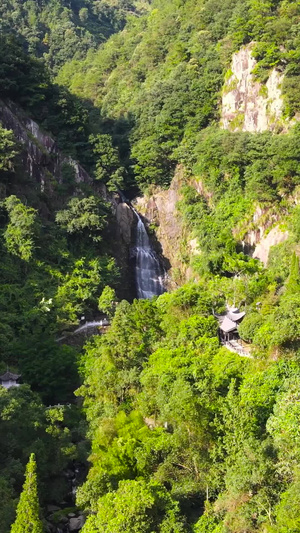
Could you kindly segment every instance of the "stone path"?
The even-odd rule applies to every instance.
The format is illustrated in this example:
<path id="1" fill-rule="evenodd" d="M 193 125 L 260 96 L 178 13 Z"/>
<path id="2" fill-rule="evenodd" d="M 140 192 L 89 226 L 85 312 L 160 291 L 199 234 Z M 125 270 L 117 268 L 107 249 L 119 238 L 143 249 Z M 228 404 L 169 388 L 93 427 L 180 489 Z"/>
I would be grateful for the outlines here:
<path id="1" fill-rule="evenodd" d="M 230 340 L 232 341 L 227 341 L 222 344 L 229 350 L 243 357 L 252 358 L 254 358 L 253 357 L 250 352 L 250 350 L 246 350 L 242 344 L 239 341 L 235 340 Z"/>

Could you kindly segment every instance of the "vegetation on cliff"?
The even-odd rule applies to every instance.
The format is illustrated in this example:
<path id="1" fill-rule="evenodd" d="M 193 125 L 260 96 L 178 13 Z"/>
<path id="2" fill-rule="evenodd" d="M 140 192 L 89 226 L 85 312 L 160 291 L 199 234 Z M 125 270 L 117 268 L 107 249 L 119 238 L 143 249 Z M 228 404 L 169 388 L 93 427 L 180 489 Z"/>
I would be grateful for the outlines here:
<path id="1" fill-rule="evenodd" d="M 10 130 L 0 127 L 0 282 L 0 359 L 3 372 L 7 365 L 19 370 L 26 385 L 0 392 L 0 521 L 3 532 L 26 527 L 22 506 L 27 497 L 27 481 L 15 516 L 27 461 L 32 453 L 36 454 L 41 503 L 62 501 L 69 490 L 63 471 L 74 462 L 90 460 L 88 477 L 77 492 L 77 504 L 88 515 L 82 533 L 153 533 L 300 533 L 299 466 L 299 394 L 300 282 L 299 269 L 300 211 L 297 198 L 299 183 L 299 125 L 293 124 L 288 134 L 229 132 L 218 129 L 221 91 L 234 51 L 255 40 L 256 77 L 263 82 L 273 66 L 285 73 L 282 90 L 287 118 L 299 112 L 299 6 L 297 1 L 259 0 L 155 0 L 153 4 L 91 0 L 1 3 L 0 97 L 53 135 L 61 152 L 80 161 L 91 174 L 89 183 L 76 183 L 73 168 L 66 164 L 59 184 L 55 173 L 48 176 L 47 190 L 25 171 L 26 152 Z M 185 167 L 186 178 L 178 207 L 185 226 L 198 243 L 199 253 L 193 257 L 192 266 L 196 281 L 151 301 L 118 302 L 118 272 L 112 256 L 109 235 L 110 207 L 100 193 L 104 183 L 111 191 L 121 187 L 129 194 L 159 186 L 167 187 L 179 162 Z M 250 228 L 257 205 L 290 232 L 288 240 L 271 251 L 267 269 L 240 244 Z M 238 333 L 252 346 L 251 357 L 243 358 L 219 345 L 217 316 L 229 304 L 248 311 Z M 114 318 L 106 335 L 94 337 L 83 350 L 56 340 L 84 314 L 92 315 L 99 309 Z M 81 400 L 87 419 L 81 417 Z M 33 507 L 37 511 L 35 485 Z"/>
<path id="2" fill-rule="evenodd" d="M 123 32 L 118 33 L 96 51 L 89 53 L 84 61 L 75 60 L 65 65 L 58 75 L 58 82 L 70 88 L 71 92 L 81 97 L 91 99 L 100 109 L 104 125 L 122 147 L 125 160 L 129 157 L 137 183 L 142 189 L 154 183 L 168 185 L 177 162 L 194 154 L 194 147 L 199 131 L 219 119 L 220 92 L 231 61 L 232 53 L 251 41 L 257 42 L 253 54 L 258 61 L 256 69 L 258 78 L 265 80 L 270 69 L 274 66 L 285 73 L 283 88 L 286 115 L 293 116 L 299 109 L 299 97 L 298 58 L 299 53 L 298 30 L 300 15 L 298 2 L 271 0 L 262 2 L 255 0 L 229 0 L 222 2 L 216 0 L 179 2 L 175 0 L 165 0 L 152 3 L 150 14 L 130 21 Z"/>

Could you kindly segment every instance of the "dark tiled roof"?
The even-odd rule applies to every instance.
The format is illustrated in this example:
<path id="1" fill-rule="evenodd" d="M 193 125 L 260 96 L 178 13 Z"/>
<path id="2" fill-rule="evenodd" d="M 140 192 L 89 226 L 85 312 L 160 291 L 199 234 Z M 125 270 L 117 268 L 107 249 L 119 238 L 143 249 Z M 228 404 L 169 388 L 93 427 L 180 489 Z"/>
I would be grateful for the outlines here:
<path id="1" fill-rule="evenodd" d="M 20 379 L 21 375 L 15 374 L 8 371 L 2 375 L 0 375 L 0 381 L 11 381 L 9 380 L 16 381 L 19 377 Z"/>
<path id="2" fill-rule="evenodd" d="M 236 308 L 227 311 L 226 315 L 219 316 L 217 317 L 219 321 L 220 327 L 221 330 L 226 333 L 230 333 L 228 332 L 233 331 L 238 328 L 237 327 L 241 319 L 245 316 L 245 312 L 241 312 Z"/>
<path id="3" fill-rule="evenodd" d="M 228 314 L 227 315 L 229 319 L 235 322 L 237 322 L 241 320 L 245 315 L 245 312 L 228 312 Z"/>
<path id="4" fill-rule="evenodd" d="M 225 317 L 220 326 L 221 330 L 226 333 L 228 333 L 237 329 L 237 327 L 236 323 L 226 316 Z"/>

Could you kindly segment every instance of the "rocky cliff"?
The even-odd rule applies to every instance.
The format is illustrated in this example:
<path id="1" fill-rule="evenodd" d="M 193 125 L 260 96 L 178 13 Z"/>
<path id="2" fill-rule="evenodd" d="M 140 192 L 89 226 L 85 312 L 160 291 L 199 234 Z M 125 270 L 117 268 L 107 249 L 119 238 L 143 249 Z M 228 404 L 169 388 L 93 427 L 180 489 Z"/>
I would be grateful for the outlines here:
<path id="1" fill-rule="evenodd" d="M 169 189 L 165 190 L 158 188 L 150 195 L 138 198 L 136 202 L 136 209 L 145 217 L 149 227 L 155 230 L 156 237 L 162 248 L 162 253 L 168 260 L 170 264 L 169 275 L 169 284 L 170 288 L 196 278 L 191 266 L 192 257 L 201 253 L 201 245 L 187 229 L 177 208 L 177 204 L 181 197 L 180 190 L 183 184 L 187 183 L 191 186 L 211 204 L 212 196 L 204 187 L 201 179 L 194 177 L 186 178 L 184 168 L 178 167 Z M 289 237 L 289 233 L 282 223 L 287 213 L 284 209 L 282 210 L 256 205 L 253 210 L 233 231 L 234 236 L 241 244 L 245 252 L 267 264 L 271 247 L 286 241 Z M 288 200 L 291 205 L 299 203 L 299 192 Z"/>
<path id="2" fill-rule="evenodd" d="M 198 243 L 189 234 L 184 224 L 177 208 L 177 204 L 181 197 L 180 190 L 185 181 L 185 172 L 183 166 L 178 166 L 169 189 L 165 190 L 158 187 L 152 194 L 143 197 L 137 198 L 135 204 L 136 208 L 144 217 L 149 227 L 155 231 L 156 238 L 161 246 L 161 254 L 165 259 L 165 265 L 168 276 L 170 288 L 183 283 L 194 278 L 194 274 L 190 266 L 190 257 L 195 254 L 199 253 Z"/>
<path id="3" fill-rule="evenodd" d="M 64 185 L 66 168 L 71 169 L 74 176 L 75 188 L 84 185 L 96 190 L 103 198 L 111 204 L 112 215 L 106 235 L 109 250 L 115 258 L 121 272 L 120 297 L 130 299 L 134 296 L 134 282 L 130 270 L 130 254 L 133 214 L 129 207 L 124 203 L 118 194 L 113 194 L 108 191 L 105 185 L 98 182 L 94 184 L 92 178 L 84 168 L 75 160 L 61 152 L 54 138 L 48 133 L 43 131 L 39 125 L 25 114 L 21 109 L 11 102 L 0 101 L 0 121 L 5 128 L 12 130 L 16 139 L 21 146 L 22 167 L 33 182 L 39 193 L 43 194 L 44 198 L 49 198 L 56 195 L 59 202 L 64 203 L 68 198 L 62 193 L 57 193 L 57 185 Z M 49 208 L 43 204 L 41 208 L 45 211 Z"/>
<path id="4" fill-rule="evenodd" d="M 13 131 L 16 138 L 23 146 L 22 155 L 24 168 L 29 175 L 40 187 L 41 192 L 51 192 L 51 175 L 60 184 L 63 179 L 63 170 L 65 165 L 69 165 L 74 171 L 74 176 L 76 183 L 91 183 L 92 180 L 88 174 L 78 162 L 62 153 L 59 149 L 54 139 L 47 133 L 43 132 L 39 125 L 27 116 L 15 105 L 11 102 L 4 102 L 0 100 L 0 120 L 4 127 Z"/>
<path id="5" fill-rule="evenodd" d="M 233 55 L 231 67 L 227 73 L 222 95 L 221 127 L 235 131 L 239 131 L 260 132 L 268 130 L 273 131 L 286 131 L 290 124 L 283 116 L 283 101 L 281 91 L 281 86 L 284 75 L 275 69 L 271 71 L 265 84 L 258 82 L 253 75 L 253 70 L 257 63 L 252 54 L 254 43 L 250 43 Z"/>
<path id="6" fill-rule="evenodd" d="M 256 80 L 253 71 L 257 63 L 252 54 L 255 43 L 250 43 L 233 55 L 231 66 L 226 76 L 222 92 L 221 127 L 233 131 L 246 131 L 254 133 L 269 131 L 276 133 L 286 132 L 296 120 L 290 121 L 285 118 L 283 113 L 284 105 L 281 89 L 284 75 L 276 69 L 271 70 L 265 85 Z M 152 194 L 137 199 L 136 207 L 146 219 L 150 227 L 154 228 L 157 239 L 161 243 L 163 255 L 168 258 L 170 265 L 169 273 L 172 280 L 179 284 L 195 277 L 190 265 L 192 256 L 201 253 L 201 245 L 188 232 L 184 225 L 176 206 L 180 198 L 180 188 L 186 180 L 184 169 L 178 166 L 175 176 L 168 191 L 156 188 Z M 235 240 L 240 241 L 245 251 L 266 264 L 269 256 L 270 248 L 288 239 L 289 235 L 287 230 L 282 228 L 281 222 L 286 214 L 278 209 L 256 205 L 251 213 L 234 231 Z M 205 197 L 209 205 L 213 204 L 212 195 L 204 188 L 201 177 L 188 178 L 188 184 L 196 189 L 199 194 Z M 294 199 L 290 199 L 290 203 L 295 203 Z"/>
<path id="7" fill-rule="evenodd" d="M 239 226 L 235 228 L 234 232 L 235 238 L 241 242 L 245 250 L 253 256 L 267 265 L 271 247 L 279 244 L 287 240 L 289 236 L 287 229 L 281 226 L 281 222 L 287 214 L 285 210 L 275 209 L 271 207 L 266 207 L 264 208 L 259 205 L 256 205 L 253 213 L 248 216 Z M 290 203 L 294 203 L 295 199 L 290 197 Z"/>

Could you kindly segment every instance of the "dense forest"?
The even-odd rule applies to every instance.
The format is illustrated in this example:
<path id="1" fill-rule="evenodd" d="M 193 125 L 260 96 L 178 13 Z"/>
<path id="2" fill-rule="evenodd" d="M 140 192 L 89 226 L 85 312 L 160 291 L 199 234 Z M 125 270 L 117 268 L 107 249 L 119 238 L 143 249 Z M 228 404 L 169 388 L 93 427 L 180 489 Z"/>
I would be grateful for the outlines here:
<path id="1" fill-rule="evenodd" d="M 158 0 L 151 2 L 114 0 L 5 0 L 0 7 L 0 304 L 0 371 L 21 374 L 23 384 L 9 389 L 0 386 L 0 533 L 54 533 L 80 530 L 69 521 L 84 517 L 82 533 L 300 533 L 300 442 L 299 438 L 300 332 L 300 169 L 300 3 L 294 0 Z M 176 208 L 182 224 L 181 263 L 193 272 L 185 284 L 152 299 L 122 298 L 124 282 L 116 258 L 114 200 L 168 189 L 180 167 L 183 176 Z M 249 132 L 236 121 L 231 129 L 221 128 L 222 98 L 232 74 L 232 55 L 248 46 L 256 63 L 252 74 L 262 96 L 267 93 L 267 81 L 273 69 L 281 75 L 282 123 L 264 131 Z M 288 236 L 279 244 L 272 246 L 266 264 L 252 256 L 253 248 L 246 241 L 259 208 L 268 234 L 275 225 Z M 247 313 L 237 333 L 249 350 L 246 358 L 221 345 L 218 318 L 230 305 Z M 92 319 L 102 313 L 110 319 L 110 327 L 89 338 L 65 339 L 83 317 Z M 27 145 L 17 132 L 27 123 L 39 128 L 40 136 L 26 132 Z M 196 241 L 198 252 L 189 257 L 187 237 Z M 4 123 L 6 109 L 17 125 L 13 130 Z M 78 181 L 75 170 L 80 163 L 88 178 Z M 69 485 L 76 469 L 76 502 Z M 40 173 L 31 171 L 38 153 Z M 148 228 L 155 235 L 155 223 Z"/>

